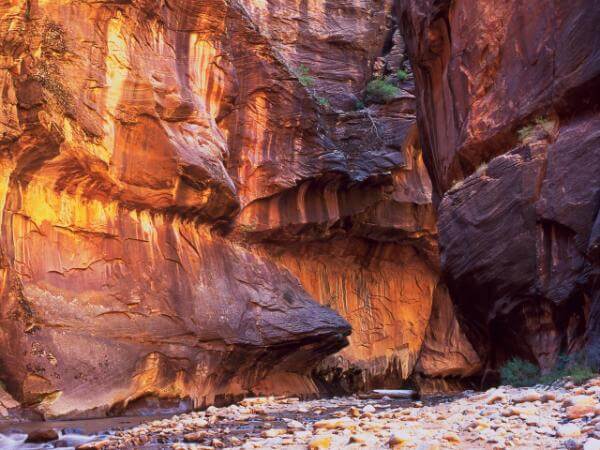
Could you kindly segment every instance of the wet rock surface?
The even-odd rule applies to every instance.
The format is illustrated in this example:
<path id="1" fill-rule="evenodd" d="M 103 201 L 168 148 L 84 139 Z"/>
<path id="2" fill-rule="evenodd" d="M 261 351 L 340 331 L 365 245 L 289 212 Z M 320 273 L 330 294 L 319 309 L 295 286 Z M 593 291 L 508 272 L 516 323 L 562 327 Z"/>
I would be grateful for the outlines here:
<path id="1" fill-rule="evenodd" d="M 420 401 L 385 397 L 362 399 L 355 397 L 341 397 L 308 401 L 291 398 L 262 397 L 245 399 L 237 404 L 222 408 L 210 407 L 205 410 L 149 421 L 135 427 L 106 433 L 79 445 L 77 449 L 131 449 L 267 448 L 316 449 L 368 448 L 373 449 L 395 448 L 428 449 L 454 448 L 469 449 L 526 449 L 540 448 L 557 449 L 574 448 L 594 449 L 600 439 L 600 377 L 578 386 L 568 381 L 559 381 L 552 385 L 527 388 L 497 387 L 484 392 L 467 391 L 453 397 L 424 398 Z M 578 408 L 579 414 L 572 414 L 573 408 Z"/>

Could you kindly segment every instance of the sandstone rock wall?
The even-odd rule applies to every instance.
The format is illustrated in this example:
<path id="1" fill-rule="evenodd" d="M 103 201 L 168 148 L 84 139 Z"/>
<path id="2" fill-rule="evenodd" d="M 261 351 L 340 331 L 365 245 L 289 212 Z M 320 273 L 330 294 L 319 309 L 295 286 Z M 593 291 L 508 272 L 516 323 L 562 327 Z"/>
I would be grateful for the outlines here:
<path id="1" fill-rule="evenodd" d="M 247 39 L 248 52 L 265 51 L 262 63 L 267 68 L 274 63 L 268 49 L 237 10 L 222 3 L 179 2 L 170 6 L 159 2 L 125 3 L 3 2 L 2 28 L 4 94 L 9 101 L 3 119 L 3 167 L 1 351 L 2 379 L 17 399 L 49 416 L 116 412 L 147 397 L 184 398 L 197 405 L 245 393 L 315 393 L 308 372 L 322 357 L 344 346 L 350 328 L 334 311 L 317 306 L 292 276 L 233 242 L 214 235 L 211 227 L 234 216 L 240 204 L 236 186 L 225 167 L 229 155 L 227 129 L 217 126 L 239 79 L 226 51 L 232 42 Z M 226 39 L 225 28 L 236 34 Z"/>
<path id="2" fill-rule="evenodd" d="M 538 362 L 543 368 L 551 367 L 559 353 L 570 353 L 584 348 L 598 362 L 598 321 L 599 265 L 594 253 L 597 245 L 595 226 L 600 209 L 600 144 L 599 137 L 600 37 L 596 30 L 600 14 L 600 7 L 596 1 L 562 1 L 494 2 L 410 0 L 396 3 L 417 83 L 417 107 L 425 160 L 431 176 L 439 215 L 439 235 L 442 266 L 453 301 L 477 351 L 492 369 L 512 355 Z"/>
<path id="3" fill-rule="evenodd" d="M 156 398 L 176 408 L 222 401 L 247 393 L 315 394 L 317 387 L 309 373 L 323 358 L 345 346 L 352 325 L 351 345 L 336 359 L 320 367 L 321 378 L 349 390 L 402 383 L 414 371 L 423 343 L 437 338 L 427 325 L 440 283 L 435 218 L 431 200 L 431 184 L 424 165 L 416 128 L 412 77 L 399 83 L 392 99 L 384 104 L 363 104 L 366 83 L 375 75 L 392 78 L 399 67 L 408 67 L 391 1 L 233 1 L 149 0 L 76 2 L 71 0 L 0 0 L 0 223 L 0 378 L 16 400 L 46 416 L 111 414 L 151 406 Z M 468 355 L 450 372 L 446 372 L 428 356 L 419 368 L 425 376 L 470 374 L 478 363 Z M 446 307 L 441 323 L 454 328 L 451 353 L 469 352 L 465 336 L 454 325 L 453 310 Z"/>

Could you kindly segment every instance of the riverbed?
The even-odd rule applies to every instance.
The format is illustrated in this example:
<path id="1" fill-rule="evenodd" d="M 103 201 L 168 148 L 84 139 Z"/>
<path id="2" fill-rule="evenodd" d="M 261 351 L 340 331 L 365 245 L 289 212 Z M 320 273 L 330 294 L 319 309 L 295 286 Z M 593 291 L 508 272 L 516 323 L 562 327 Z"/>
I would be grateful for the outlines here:
<path id="1" fill-rule="evenodd" d="M 600 450 L 600 377 L 579 387 L 567 381 L 550 386 L 527 388 L 498 387 L 485 392 L 468 391 L 453 397 L 433 397 L 419 400 L 390 398 L 385 396 L 377 398 L 341 397 L 303 401 L 297 398 L 283 398 L 265 397 L 246 399 L 238 404 L 171 416 L 167 418 L 117 418 L 86 421 L 46 422 L 44 426 L 66 431 L 59 441 L 37 446 L 9 442 L 5 436 L 1 449 L 78 448 L 83 449 L 200 449 L 221 448 L 244 449 L 402 449 L 434 450 L 441 449 L 549 449 Z M 41 424 L 12 424 L 23 434 Z M 11 428 L 2 424 L 0 431 L 5 433 Z"/>

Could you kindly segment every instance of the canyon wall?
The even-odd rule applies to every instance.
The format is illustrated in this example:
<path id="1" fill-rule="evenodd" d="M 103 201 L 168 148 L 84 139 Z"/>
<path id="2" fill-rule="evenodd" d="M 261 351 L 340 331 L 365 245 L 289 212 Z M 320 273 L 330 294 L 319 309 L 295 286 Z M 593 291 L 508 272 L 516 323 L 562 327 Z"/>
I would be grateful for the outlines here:
<path id="1" fill-rule="evenodd" d="M 414 86 L 392 2 L 275 0 L 264 1 L 186 0 L 72 1 L 0 0 L 0 224 L 0 374 L 3 411 L 16 408 L 14 400 L 44 416 L 96 416 L 161 407 L 188 408 L 254 394 L 315 394 L 318 390 L 346 392 L 384 386 L 397 387 L 415 372 L 422 378 L 465 377 L 476 373 L 482 365 L 457 320 L 446 287 L 440 276 L 435 212 L 415 121 Z M 393 95 L 384 101 L 368 101 L 364 89 L 375 76 L 394 84 Z M 403 67 L 409 77 L 394 74 Z"/>
<path id="2" fill-rule="evenodd" d="M 45 416 L 91 416 L 195 407 L 255 394 L 346 393 L 413 382 L 426 391 L 463 386 L 469 377 L 491 374 L 509 357 L 522 356 L 549 369 L 559 353 L 585 351 L 594 362 L 600 362 L 600 119 L 599 6 L 591 1 L 474 2 L 469 0 L 340 1 L 272 0 L 140 0 L 83 2 L 71 0 L 0 0 L 0 416 L 20 408 Z"/>
<path id="3" fill-rule="evenodd" d="M 549 369 L 560 353 L 586 352 L 591 362 L 600 362 L 600 104 L 599 6 L 591 1 L 474 2 L 469 0 L 342 1 L 268 0 L 176 0 L 80 1 L 0 0 L 0 416 L 23 407 L 45 416 L 95 416 L 160 408 L 189 408 L 255 394 L 347 393 L 414 382 L 424 391 L 460 386 L 470 377 L 492 374 L 508 357 L 521 356 Z"/>
<path id="4" fill-rule="evenodd" d="M 598 257 L 598 225 L 600 218 L 600 36 L 596 28 L 600 17 L 600 3 L 592 1 L 513 1 L 499 2 L 409 0 L 396 3 L 416 78 L 420 136 L 437 206 L 442 270 L 461 322 L 487 368 L 493 369 L 514 355 L 526 358 L 547 369 L 553 365 L 558 354 L 585 351 L 592 363 L 599 365 L 600 267 Z"/>

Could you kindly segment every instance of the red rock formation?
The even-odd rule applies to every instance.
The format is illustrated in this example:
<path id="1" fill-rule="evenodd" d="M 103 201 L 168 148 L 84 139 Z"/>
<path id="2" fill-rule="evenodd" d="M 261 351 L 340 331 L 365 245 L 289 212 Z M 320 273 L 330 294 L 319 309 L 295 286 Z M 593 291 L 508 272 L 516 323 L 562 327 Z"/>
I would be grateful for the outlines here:
<path id="1" fill-rule="evenodd" d="M 250 14 L 286 66 L 293 72 L 306 67 L 315 80 L 305 90 L 315 100 L 326 98 L 329 106 L 320 111 L 316 122 L 307 123 L 305 114 L 301 120 L 322 137 L 318 144 L 306 144 L 291 160 L 288 153 L 276 151 L 279 135 L 272 132 L 277 126 L 267 125 L 268 139 L 251 140 L 251 153 L 242 145 L 230 146 L 242 150 L 236 157 L 234 152 L 229 166 L 236 169 L 243 207 L 235 223 L 236 233 L 295 275 L 314 298 L 342 313 L 354 328 L 349 347 L 323 365 L 319 372 L 324 378 L 348 391 L 379 386 L 397 387 L 411 374 L 419 355 L 430 315 L 433 293 L 439 279 L 435 219 L 431 203 L 431 185 L 424 167 L 414 122 L 414 101 L 412 81 L 404 82 L 392 102 L 354 111 L 356 100 L 362 98 L 366 82 L 377 72 L 382 76 L 398 69 L 406 58 L 397 27 L 384 16 L 392 2 L 367 7 L 351 2 L 326 2 L 307 9 L 301 2 L 270 2 L 268 14 L 262 7 L 249 8 Z M 281 108 L 267 108 L 269 121 L 282 112 Z M 455 374 L 461 376 L 473 372 L 470 367 Z M 285 19 L 286 27 L 272 26 Z M 251 111 L 243 116 L 243 120 L 253 116 Z M 302 136 L 311 136 L 303 127 Z M 297 19 L 290 23 L 288 14 Z"/>
<path id="2" fill-rule="evenodd" d="M 442 282 L 436 286 L 433 298 L 432 311 L 416 370 L 416 372 L 430 378 L 465 377 L 476 375 L 481 369 L 481 362 L 471 343 L 465 338 L 463 331 L 454 313 L 451 299 L 446 286 Z"/>
<path id="3" fill-rule="evenodd" d="M 16 408 L 20 405 L 0 386 L 0 418 L 4 417 L 8 417 L 12 409 Z"/>
<path id="4" fill-rule="evenodd" d="M 12 2 L 2 8 L 3 77 L 8 104 L 3 117 L 2 301 L 0 308 L 0 356 L 3 380 L 17 399 L 49 415 L 100 414 L 121 409 L 144 397 L 187 398 L 198 404 L 249 392 L 315 392 L 315 387 L 306 375 L 321 358 L 345 345 L 349 325 L 332 311 L 318 306 L 292 277 L 269 262 L 210 232 L 212 225 L 231 218 L 240 206 L 235 186 L 224 166 L 228 158 L 227 131 L 216 124 L 229 105 L 237 81 L 255 74 L 237 75 L 225 52 L 232 42 L 246 42 L 248 52 L 262 45 L 239 9 L 228 9 L 220 2 L 180 2 L 172 7 L 151 2 L 119 5 L 112 3 L 33 2 Z M 269 54 L 261 61 L 269 68 Z M 222 34 L 226 27 L 234 36 Z"/>
<path id="5" fill-rule="evenodd" d="M 0 111 L 1 223 L 0 378 L 18 401 L 48 416 L 105 414 L 143 405 L 146 398 L 185 399 L 197 405 L 248 393 L 313 393 L 318 389 L 308 374 L 322 359 L 346 345 L 349 326 L 329 305 L 346 318 L 354 330 L 348 349 L 319 369 L 321 377 L 353 389 L 385 385 L 398 387 L 412 372 L 426 343 L 418 368 L 423 376 L 469 376 L 479 364 L 454 318 L 452 308 L 441 300 L 434 211 L 431 202 L 431 184 L 424 165 L 415 126 L 412 78 L 401 82 L 394 72 L 404 64 L 403 43 L 391 12 L 392 2 L 323 1 L 309 6 L 303 1 L 145 0 L 84 2 L 28 0 L 0 0 Z M 365 86 L 375 73 L 398 85 L 391 99 L 363 107 Z M 451 371 L 443 369 L 433 353 L 444 348 L 429 320 L 433 303 L 436 321 L 452 338 L 445 348 L 454 361 Z M 353 380 L 341 383 L 331 374 L 357 374 Z"/>
<path id="6" fill-rule="evenodd" d="M 495 2 L 409 0 L 397 4 L 415 74 L 421 134 L 425 159 L 439 202 L 439 223 L 442 263 L 453 299 L 479 353 L 495 366 L 513 354 L 536 361 L 544 368 L 551 366 L 559 352 L 572 352 L 583 347 L 587 328 L 589 355 L 598 359 L 599 264 L 593 253 L 598 241 L 594 229 L 600 209 L 600 142 L 598 114 L 600 79 L 599 36 L 596 30 L 600 14 L 600 7 L 596 1 L 567 1 Z"/>

